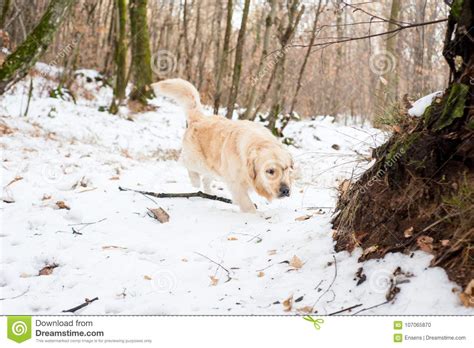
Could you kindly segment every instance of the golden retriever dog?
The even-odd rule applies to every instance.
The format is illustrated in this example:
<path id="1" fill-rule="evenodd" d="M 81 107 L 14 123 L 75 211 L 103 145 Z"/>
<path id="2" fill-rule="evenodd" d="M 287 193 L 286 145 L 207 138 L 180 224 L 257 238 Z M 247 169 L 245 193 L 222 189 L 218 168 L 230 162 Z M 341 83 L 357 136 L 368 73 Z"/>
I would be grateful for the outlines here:
<path id="1" fill-rule="evenodd" d="M 203 114 L 199 93 L 193 85 L 187 81 L 180 79 L 168 79 L 152 85 L 155 94 L 169 97 L 185 108 L 187 116 L 187 128 L 184 135 L 180 160 L 187 169 L 193 186 L 199 188 L 202 182 L 204 191 L 210 193 L 210 184 L 213 179 L 220 179 L 225 183 L 231 193 L 233 202 L 239 205 L 242 212 L 256 212 L 256 208 L 249 196 L 251 189 L 270 201 L 275 198 L 289 197 L 291 191 L 293 163 L 291 155 L 285 148 L 271 133 L 267 128 L 254 122 L 243 120 L 230 120 L 219 115 L 208 116 Z"/>

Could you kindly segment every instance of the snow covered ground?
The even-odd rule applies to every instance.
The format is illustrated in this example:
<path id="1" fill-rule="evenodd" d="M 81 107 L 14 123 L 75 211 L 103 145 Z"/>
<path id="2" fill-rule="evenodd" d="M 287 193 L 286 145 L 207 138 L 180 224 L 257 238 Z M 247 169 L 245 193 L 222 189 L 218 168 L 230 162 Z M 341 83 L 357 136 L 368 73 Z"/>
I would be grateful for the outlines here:
<path id="1" fill-rule="evenodd" d="M 85 314 L 304 314 L 311 312 L 326 314 L 359 304 L 350 314 L 384 302 L 392 278 L 399 282 L 400 291 L 391 302 L 365 311 L 360 314 L 474 314 L 472 310 L 462 307 L 458 299 L 458 287 L 449 280 L 442 268 L 429 268 L 430 255 L 420 251 L 412 255 L 390 254 L 383 259 L 357 263 L 362 251 L 335 253 L 330 221 L 337 194 L 336 187 L 346 178 L 356 175 L 371 164 L 366 160 L 372 148 L 382 142 L 385 135 L 369 127 L 338 125 L 329 117 L 293 123 L 288 126 L 286 135 L 293 137 L 299 147 L 290 147 L 299 169 L 292 197 L 269 204 L 254 195 L 259 211 L 256 215 L 240 213 L 236 206 L 203 199 L 155 199 L 136 193 L 118 191 L 119 186 L 157 192 L 193 192 L 185 170 L 176 160 L 185 123 L 184 114 L 180 108 L 162 99 L 156 99 L 157 111 L 132 116 L 134 121 L 127 120 L 127 110 L 121 109 L 121 117 L 97 111 L 110 103 L 111 89 L 96 82 L 82 81 L 82 88 L 89 91 L 75 103 L 47 97 L 48 81 L 37 75 L 34 80 L 35 89 L 27 117 L 23 116 L 26 106 L 29 80 L 16 86 L 8 95 L 0 98 L 0 123 L 11 129 L 0 134 L 2 195 L 1 211 L 0 314 L 56 314 L 96 297 L 100 298 L 76 313 Z M 148 208 L 164 208 L 170 215 L 169 222 L 161 224 L 148 215 Z M 214 183 L 215 194 L 228 197 L 228 191 L 219 183 Z M 356 273 L 361 266 L 367 279 L 359 285 Z M 398 266 L 402 274 L 393 275 Z"/>

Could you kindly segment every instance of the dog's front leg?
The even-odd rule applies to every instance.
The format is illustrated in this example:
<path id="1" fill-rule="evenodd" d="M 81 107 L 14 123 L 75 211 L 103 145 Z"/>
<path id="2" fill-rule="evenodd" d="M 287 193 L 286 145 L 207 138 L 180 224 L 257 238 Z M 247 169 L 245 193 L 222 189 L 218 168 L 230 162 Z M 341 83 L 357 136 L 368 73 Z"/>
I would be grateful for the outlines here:
<path id="1" fill-rule="evenodd" d="M 244 186 L 240 185 L 229 185 L 229 188 L 231 192 L 233 201 L 234 203 L 238 204 L 242 212 L 251 213 L 256 213 L 256 209 L 248 194 L 248 191 Z"/>
<path id="2" fill-rule="evenodd" d="M 200 188 L 201 184 L 201 179 L 199 173 L 189 170 L 188 169 L 188 174 L 191 181 L 192 186 L 196 188 Z"/>

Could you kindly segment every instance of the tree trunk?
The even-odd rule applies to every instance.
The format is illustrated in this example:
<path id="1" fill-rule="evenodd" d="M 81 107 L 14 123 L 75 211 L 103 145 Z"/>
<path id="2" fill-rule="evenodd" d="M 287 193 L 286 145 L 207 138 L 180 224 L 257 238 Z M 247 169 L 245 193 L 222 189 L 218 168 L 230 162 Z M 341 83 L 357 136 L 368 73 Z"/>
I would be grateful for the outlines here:
<path id="1" fill-rule="evenodd" d="M 243 119 L 255 119 L 254 109 L 255 103 L 257 99 L 257 88 L 259 84 L 263 77 L 263 70 L 265 59 L 268 53 L 270 38 L 271 29 L 273 25 L 275 19 L 276 11 L 276 0 L 270 0 L 270 11 L 266 18 L 262 52 L 260 58 L 259 64 L 256 72 L 251 81 L 251 86 L 250 99 L 245 112 Z"/>
<path id="2" fill-rule="evenodd" d="M 295 106 L 296 106 L 297 100 L 298 95 L 302 86 L 302 82 L 307 63 L 316 37 L 317 26 L 320 13 L 321 13 L 322 0 L 319 0 L 317 7 L 315 11 L 315 16 L 311 33 L 310 41 L 302 64 L 300 70 L 297 82 L 296 89 L 292 101 L 290 109 L 290 115 L 293 114 Z"/>
<path id="3" fill-rule="evenodd" d="M 126 0 L 117 0 L 117 19 L 116 32 L 115 54 L 116 76 L 116 81 L 114 91 L 114 97 L 109 111 L 115 115 L 118 111 L 118 106 L 122 103 L 126 96 L 127 74 L 126 70 L 127 56 L 126 29 L 126 23 L 127 13 Z"/>
<path id="4" fill-rule="evenodd" d="M 398 45 L 398 35 L 392 35 L 387 38 L 386 43 L 386 48 L 388 59 L 393 59 L 394 61 L 390 68 L 385 75 L 388 84 L 387 87 L 387 91 L 386 100 L 390 100 L 394 101 L 398 99 L 398 86 L 399 80 L 398 73 L 397 64 L 399 60 L 397 43 Z M 399 18 L 400 9 L 401 7 L 400 0 L 392 0 L 392 5 L 390 15 L 390 19 L 391 21 L 388 25 L 388 31 L 396 29 L 396 23 Z"/>
<path id="5" fill-rule="evenodd" d="M 6 21 L 6 17 L 10 8 L 10 0 L 4 0 L 3 6 L 2 7 L 2 11 L 0 17 L 0 29 L 3 29 Z"/>
<path id="6" fill-rule="evenodd" d="M 190 80 L 191 74 L 191 56 L 189 38 L 189 32 L 188 28 L 189 24 L 189 13 L 188 15 L 189 7 L 187 1 L 187 0 L 184 1 L 183 16 L 183 29 L 185 60 L 185 65 L 187 80 Z"/>
<path id="7" fill-rule="evenodd" d="M 230 90 L 229 97 L 227 105 L 227 110 L 226 117 L 230 119 L 232 118 L 233 113 L 239 90 L 239 86 L 242 67 L 243 47 L 244 49 L 246 31 L 247 21 L 249 10 L 250 4 L 250 0 L 245 0 L 241 23 L 237 42 L 233 72 L 232 83 Z"/>
<path id="8" fill-rule="evenodd" d="M 275 88 L 271 107 L 268 119 L 269 122 L 267 126 L 272 132 L 274 134 L 278 136 L 282 136 L 281 129 L 276 129 L 277 120 L 281 113 L 284 112 L 285 104 L 285 98 L 282 98 L 282 90 L 284 82 L 284 75 L 286 59 L 286 54 L 287 46 L 293 37 L 301 19 L 305 8 L 303 4 L 298 12 L 299 0 L 293 0 L 288 11 L 288 23 L 286 28 L 282 32 L 279 38 L 281 49 L 275 68 L 264 95 L 265 98 L 270 89 L 273 77 L 276 77 L 277 81 Z M 263 102 L 257 110 L 258 111 L 261 106 Z"/>
<path id="9" fill-rule="evenodd" d="M 217 76 L 217 80 L 216 91 L 214 101 L 214 114 L 218 114 L 220 104 L 220 100 L 222 95 L 222 85 L 226 75 L 227 67 L 227 62 L 229 54 L 230 44 L 230 39 L 232 28 L 233 4 L 233 0 L 228 0 L 227 5 L 227 12 L 226 27 L 223 46 L 223 50 Z"/>
<path id="10" fill-rule="evenodd" d="M 464 286 L 474 277 L 474 258 L 472 244 L 474 237 L 474 191 L 474 83 L 474 46 L 467 32 L 474 32 L 473 2 L 469 1 L 455 0 L 452 5 L 448 21 L 443 53 L 451 71 L 450 83 L 443 96 L 436 99 L 420 118 L 407 117 L 400 125 L 400 132 L 395 133 L 388 142 L 374 150 L 373 156 L 376 160 L 373 166 L 341 193 L 337 206 L 336 216 L 333 221 L 335 231 L 336 251 L 351 250 L 360 246 L 365 250 L 360 260 L 384 256 L 387 252 L 398 251 L 410 252 L 419 248 L 429 251 L 434 255 L 431 265 L 444 267 L 451 279 Z"/>
<path id="11" fill-rule="evenodd" d="M 129 9 L 131 32 L 132 62 L 132 69 L 134 80 L 134 87 L 130 96 L 130 100 L 135 100 L 139 102 L 143 105 L 147 105 L 147 99 L 153 98 L 153 93 L 150 86 L 152 82 L 151 58 L 147 20 L 147 0 L 130 0 Z"/>
<path id="12" fill-rule="evenodd" d="M 398 35 L 392 35 L 387 38 L 385 45 L 385 52 L 380 52 L 376 60 L 380 60 L 381 69 L 376 68 L 376 71 L 371 71 L 375 74 L 378 75 L 375 84 L 375 112 L 378 113 L 382 110 L 387 109 L 387 105 L 396 101 L 398 97 L 399 69 L 397 69 L 397 64 L 399 64 L 398 53 L 399 50 L 397 46 L 398 40 Z M 392 0 L 390 13 L 387 31 L 391 31 L 397 28 L 397 23 L 400 12 L 401 0 Z"/>
<path id="13" fill-rule="evenodd" d="M 42 17 L 39 23 L 27 37 L 25 41 L 11 54 L 7 58 L 0 68 L 0 96 L 16 82 L 26 76 L 29 70 L 45 52 L 53 39 L 54 35 L 64 19 L 68 11 L 75 2 L 75 0 L 52 0 L 49 5 L 45 13 Z"/>

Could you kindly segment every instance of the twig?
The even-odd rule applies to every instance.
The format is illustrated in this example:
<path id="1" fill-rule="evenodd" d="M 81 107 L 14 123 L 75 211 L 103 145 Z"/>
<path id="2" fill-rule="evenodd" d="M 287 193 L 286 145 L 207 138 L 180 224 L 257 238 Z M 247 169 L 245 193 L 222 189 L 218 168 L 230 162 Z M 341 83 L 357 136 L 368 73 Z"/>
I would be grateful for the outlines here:
<path id="1" fill-rule="evenodd" d="M 24 292 L 20 294 L 13 297 L 7 298 L 0 298 L 0 301 L 7 300 L 11 300 L 16 299 L 26 294 L 26 292 L 27 294 L 29 290 L 29 286 Z"/>
<path id="2" fill-rule="evenodd" d="M 83 226 L 87 226 L 102 222 L 103 221 L 107 220 L 107 218 L 103 218 L 103 219 L 93 222 L 88 222 L 72 224 L 68 224 L 68 226 L 79 226 L 79 225 Z"/>
<path id="3" fill-rule="evenodd" d="M 349 311 L 355 308 L 362 306 L 364 304 L 356 304 L 358 305 L 354 305 L 350 307 L 342 309 L 338 311 L 328 314 L 328 316 L 330 316 L 338 314 L 344 312 Z"/>
<path id="4" fill-rule="evenodd" d="M 384 36 L 386 35 L 395 34 L 401 31 L 406 29 L 413 28 L 435 24 L 445 22 L 449 19 L 446 18 L 425 22 L 417 23 L 413 23 L 405 25 L 401 25 L 394 29 L 389 31 L 348 38 L 326 42 L 318 43 L 313 43 L 312 47 L 322 46 L 324 48 L 334 44 L 342 43 L 361 40 L 368 39 L 374 37 Z M 293 44 L 285 47 L 286 48 L 297 47 L 304 48 L 310 46 L 306 44 Z M 282 50 L 281 48 L 268 53 L 266 57 L 268 57 Z"/>
<path id="5" fill-rule="evenodd" d="M 201 191 L 188 193 L 157 193 L 153 192 L 136 190 L 132 189 L 124 188 L 119 186 L 119 191 L 129 191 L 138 193 L 159 198 L 187 198 L 198 197 L 218 201 L 230 204 L 232 204 L 232 201 L 230 199 L 218 196 L 205 193 Z"/>
<path id="6" fill-rule="evenodd" d="M 221 264 L 211 259 L 205 255 L 202 254 L 198 252 L 196 252 L 194 253 L 200 256 L 205 258 L 216 265 L 224 270 L 227 274 L 227 278 L 229 278 L 225 281 L 228 282 L 232 279 L 230 276 L 230 271 Z"/>
<path id="7" fill-rule="evenodd" d="M 332 280 L 330 284 L 326 290 L 321 294 L 314 304 L 313 307 L 314 308 L 319 301 L 325 294 L 329 292 L 329 291 L 333 285 L 337 277 L 337 261 L 335 256 L 333 255 L 332 254 L 334 261 L 334 275 Z"/>
<path id="8" fill-rule="evenodd" d="M 376 308 L 385 304 L 389 303 L 391 301 L 386 301 L 381 303 L 380 303 L 376 305 L 366 308 L 363 309 L 353 314 L 353 315 L 357 315 L 357 314 L 362 312 L 365 311 Z"/>
<path id="9" fill-rule="evenodd" d="M 68 226 L 82 226 L 82 227 L 76 230 L 74 227 L 72 227 L 72 230 L 73 234 L 82 235 L 81 231 L 91 225 L 99 223 L 103 221 L 107 220 L 107 218 L 103 218 L 103 219 L 93 222 L 88 223 L 84 223 L 70 224 Z"/>
<path id="10" fill-rule="evenodd" d="M 78 310 L 83 308 L 87 306 L 91 303 L 99 299 L 100 298 L 96 297 L 90 300 L 88 299 L 85 299 L 85 302 L 82 304 L 67 310 L 63 310 L 62 312 L 64 313 L 71 312 L 69 313 L 74 313 Z"/>

